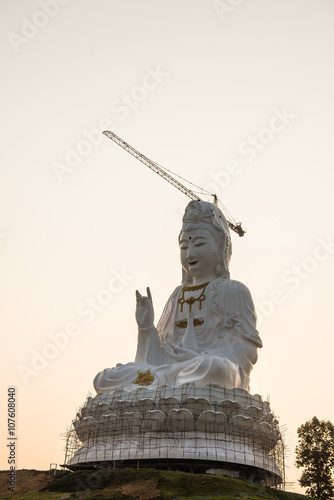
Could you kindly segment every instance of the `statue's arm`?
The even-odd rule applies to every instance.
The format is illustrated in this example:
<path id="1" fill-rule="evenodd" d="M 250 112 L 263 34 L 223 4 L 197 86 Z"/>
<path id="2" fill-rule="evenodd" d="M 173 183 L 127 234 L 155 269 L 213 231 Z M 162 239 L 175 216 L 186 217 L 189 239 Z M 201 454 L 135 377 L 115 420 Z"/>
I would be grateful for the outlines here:
<path id="1" fill-rule="evenodd" d="M 138 328 L 138 334 L 137 351 L 135 361 L 137 363 L 149 364 L 157 366 L 164 364 L 165 360 L 165 356 L 163 351 L 161 348 L 161 344 L 157 329 L 153 326 L 146 328 Z"/>
<path id="2" fill-rule="evenodd" d="M 252 369 L 258 358 L 258 350 L 256 345 L 252 342 L 246 339 L 244 339 L 242 343 L 238 343 L 234 345 L 233 349 L 235 358 L 238 360 L 238 364 L 243 368 L 245 372 L 249 375 Z"/>

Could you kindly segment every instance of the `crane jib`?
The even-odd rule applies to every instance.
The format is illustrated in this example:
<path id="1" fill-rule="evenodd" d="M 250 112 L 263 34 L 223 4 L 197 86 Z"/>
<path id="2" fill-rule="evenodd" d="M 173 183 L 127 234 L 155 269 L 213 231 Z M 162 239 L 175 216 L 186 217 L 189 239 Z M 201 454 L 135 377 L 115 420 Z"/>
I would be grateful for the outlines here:
<path id="1" fill-rule="evenodd" d="M 203 201 L 200 197 L 177 180 L 173 177 L 156 163 L 138 151 L 127 143 L 114 133 L 108 130 L 102 132 L 105 135 L 151 169 L 171 184 L 182 192 L 192 200 Z M 245 232 L 242 228 L 240 224 L 234 224 L 228 220 L 229 227 L 236 232 L 239 236 L 243 236 Z M 214 195 L 216 200 L 216 195 Z"/>

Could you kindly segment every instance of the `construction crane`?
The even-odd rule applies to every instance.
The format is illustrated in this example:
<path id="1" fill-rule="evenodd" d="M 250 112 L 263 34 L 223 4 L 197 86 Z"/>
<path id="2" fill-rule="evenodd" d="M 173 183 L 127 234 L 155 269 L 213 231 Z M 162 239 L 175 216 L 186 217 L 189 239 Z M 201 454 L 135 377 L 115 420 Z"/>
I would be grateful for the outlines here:
<path id="1" fill-rule="evenodd" d="M 199 201 L 203 201 L 196 193 L 185 186 L 171 175 L 161 166 L 138 151 L 114 133 L 106 129 L 103 133 L 105 135 L 128 152 L 155 172 L 191 199 Z M 236 223 L 219 200 L 218 201 L 217 195 L 206 192 L 214 197 L 214 204 L 216 205 L 220 204 L 223 212 L 227 220 L 229 227 L 241 237 L 245 235 L 245 231 L 242 227 L 241 223 Z M 191 184 L 188 180 L 187 182 Z"/>

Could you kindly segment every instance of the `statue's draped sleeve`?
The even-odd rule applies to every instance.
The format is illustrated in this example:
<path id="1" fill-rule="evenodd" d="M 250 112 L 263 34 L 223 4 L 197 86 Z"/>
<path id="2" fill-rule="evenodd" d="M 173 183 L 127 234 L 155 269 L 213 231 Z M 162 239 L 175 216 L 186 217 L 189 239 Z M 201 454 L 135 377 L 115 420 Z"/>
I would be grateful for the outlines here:
<path id="1" fill-rule="evenodd" d="M 177 297 L 179 292 L 183 285 L 179 285 L 174 291 L 169 298 L 165 306 L 159 321 L 157 325 L 158 334 L 162 345 L 173 345 L 175 340 L 174 337 L 174 323 L 172 319 L 176 317 Z"/>
<path id="2" fill-rule="evenodd" d="M 231 280 L 225 280 L 222 284 L 221 291 L 222 295 L 220 301 L 224 304 L 223 308 L 224 310 L 223 327 L 218 334 L 219 336 L 226 329 L 235 328 L 243 337 L 252 342 L 258 347 L 262 347 L 262 342 L 256 327 L 256 316 L 254 304 L 249 290 L 245 285 L 237 281 Z"/>

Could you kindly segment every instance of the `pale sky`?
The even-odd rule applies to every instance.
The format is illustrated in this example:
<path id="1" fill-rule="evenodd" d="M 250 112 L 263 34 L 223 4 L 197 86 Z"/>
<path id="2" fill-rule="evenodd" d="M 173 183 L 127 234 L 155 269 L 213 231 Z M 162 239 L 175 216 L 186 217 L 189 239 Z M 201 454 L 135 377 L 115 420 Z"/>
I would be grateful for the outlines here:
<path id="1" fill-rule="evenodd" d="M 287 478 L 295 492 L 301 491 L 296 482 L 301 473 L 294 466 L 297 427 L 314 416 L 334 422 L 333 385 L 333 292 L 334 258 L 332 138 L 333 134 L 333 2 L 329 0 L 141 0 L 37 0 L 1 0 L 1 73 L 2 145 L 0 238 L 2 359 L 1 400 L 6 416 L 6 390 L 14 385 L 17 392 L 18 468 L 48 469 L 50 462 L 64 463 L 62 434 L 93 387 L 92 380 L 101 369 L 134 360 L 136 346 L 135 291 L 151 286 L 157 323 L 165 302 L 181 278 L 177 239 L 187 198 L 99 132 L 108 127 L 148 157 L 217 194 L 230 213 L 248 229 L 244 239 L 234 234 L 231 276 L 248 286 L 258 309 L 259 329 L 264 345 L 251 377 L 251 392 L 270 397 L 272 409 L 286 428 Z M 7 469 L 6 433 L 2 433 L 0 469 Z M 67 345 L 56 347 L 57 338 Z"/>

